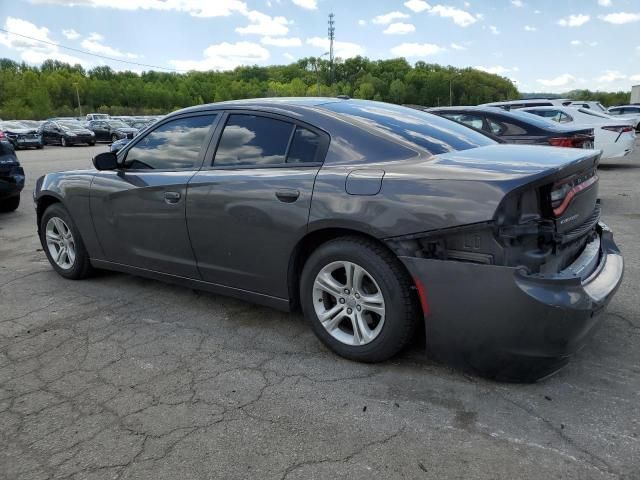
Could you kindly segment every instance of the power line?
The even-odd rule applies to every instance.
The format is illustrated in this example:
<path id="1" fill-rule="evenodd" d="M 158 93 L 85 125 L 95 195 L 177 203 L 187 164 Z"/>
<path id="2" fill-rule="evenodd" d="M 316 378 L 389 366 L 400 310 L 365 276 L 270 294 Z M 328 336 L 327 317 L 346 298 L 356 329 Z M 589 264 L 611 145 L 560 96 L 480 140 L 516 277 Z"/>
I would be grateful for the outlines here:
<path id="1" fill-rule="evenodd" d="M 103 55 L 93 53 L 83 50 L 55 43 L 40 39 L 17 33 L 1 28 L 0 31 L 21 37 L 53 46 L 88 55 L 100 58 L 132 65 L 176 72 L 185 72 L 187 71 L 153 65 L 130 61 L 120 59 Z"/>

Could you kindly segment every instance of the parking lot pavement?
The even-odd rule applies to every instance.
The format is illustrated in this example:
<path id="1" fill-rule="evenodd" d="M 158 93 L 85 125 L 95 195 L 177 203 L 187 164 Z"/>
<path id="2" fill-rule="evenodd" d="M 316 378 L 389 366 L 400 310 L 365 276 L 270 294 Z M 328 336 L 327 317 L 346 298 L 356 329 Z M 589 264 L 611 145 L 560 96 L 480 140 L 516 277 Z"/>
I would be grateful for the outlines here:
<path id="1" fill-rule="evenodd" d="M 432 478 L 443 479 L 554 478 L 571 479 L 640 478 L 640 322 L 638 285 L 640 278 L 640 155 L 607 163 L 600 169 L 604 221 L 612 227 L 626 259 L 625 281 L 607 311 L 605 325 L 567 367 L 556 376 L 534 385 L 499 384 L 470 376 L 428 361 L 416 347 L 402 357 L 376 366 L 344 361 L 322 347 L 299 315 L 283 313 L 234 300 L 122 274 L 106 273 L 78 282 L 64 280 L 51 270 L 37 240 L 31 194 L 36 178 L 45 172 L 89 166 L 91 156 L 106 146 L 21 151 L 18 155 L 29 177 L 18 212 L 0 216 L 0 479 L 72 478 L 77 479 L 189 479 Z"/>

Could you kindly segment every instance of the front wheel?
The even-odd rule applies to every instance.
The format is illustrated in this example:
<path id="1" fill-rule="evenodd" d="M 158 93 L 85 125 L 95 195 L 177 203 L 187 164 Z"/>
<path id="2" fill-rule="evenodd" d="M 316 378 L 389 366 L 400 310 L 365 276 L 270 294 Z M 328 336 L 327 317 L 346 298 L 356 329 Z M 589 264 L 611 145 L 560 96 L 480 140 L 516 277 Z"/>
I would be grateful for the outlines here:
<path id="1" fill-rule="evenodd" d="M 332 350 L 345 358 L 366 362 L 381 362 L 397 354 L 408 344 L 414 333 L 418 312 L 410 278 L 397 258 L 381 245 L 365 238 L 353 237 L 344 237 L 323 244 L 310 256 L 303 269 L 300 285 L 301 304 L 305 315 L 319 339 Z"/>
<path id="2" fill-rule="evenodd" d="M 118 136 L 116 134 L 112 134 L 111 139 L 112 143 L 117 141 L 118 140 Z"/>
<path id="3" fill-rule="evenodd" d="M 87 277 L 92 271 L 89 256 L 78 231 L 71 217 L 65 208 L 60 204 L 56 203 L 48 207 L 41 218 L 40 227 L 40 240 L 49 262 L 59 275 L 69 279 L 81 279 Z"/>

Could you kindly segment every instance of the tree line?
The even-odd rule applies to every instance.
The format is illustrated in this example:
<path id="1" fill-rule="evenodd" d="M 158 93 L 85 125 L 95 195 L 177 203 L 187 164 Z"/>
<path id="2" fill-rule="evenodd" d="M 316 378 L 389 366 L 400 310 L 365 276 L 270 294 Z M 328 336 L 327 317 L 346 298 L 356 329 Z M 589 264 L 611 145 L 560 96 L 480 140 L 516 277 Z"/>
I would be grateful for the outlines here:
<path id="1" fill-rule="evenodd" d="M 470 68 L 461 69 L 422 62 L 411 65 L 405 59 L 373 60 L 359 56 L 331 64 L 326 60 L 313 57 L 304 58 L 288 65 L 238 67 L 231 71 L 188 72 L 184 73 L 149 71 L 139 73 L 128 71 L 115 71 L 106 65 L 87 70 L 80 66 L 47 59 L 41 66 L 32 66 L 7 59 L 0 59 L 0 119 L 42 119 L 54 116 L 79 116 L 78 97 L 83 112 L 103 112 L 115 115 L 161 114 L 192 105 L 235 99 L 277 96 L 328 96 L 347 95 L 354 98 L 370 99 L 400 104 L 412 104 L 428 106 L 450 105 L 472 105 L 493 101 L 519 98 L 519 92 L 513 83 L 507 78 Z"/>

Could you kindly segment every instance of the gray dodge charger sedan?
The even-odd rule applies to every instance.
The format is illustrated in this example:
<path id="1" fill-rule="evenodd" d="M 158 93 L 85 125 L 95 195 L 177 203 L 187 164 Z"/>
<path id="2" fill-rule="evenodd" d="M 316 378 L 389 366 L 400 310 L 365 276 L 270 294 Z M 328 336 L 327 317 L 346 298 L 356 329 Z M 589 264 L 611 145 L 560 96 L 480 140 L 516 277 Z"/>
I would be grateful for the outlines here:
<path id="1" fill-rule="evenodd" d="M 117 152 L 100 153 L 93 160 L 95 169 L 46 174 L 38 180 L 34 194 L 40 240 L 52 267 L 65 278 L 82 279 L 95 268 L 126 272 L 220 293 L 286 310 L 301 308 L 319 339 L 338 354 L 353 360 L 376 362 L 389 359 L 424 331 L 428 351 L 435 357 L 499 379 L 534 380 L 557 371 L 601 323 L 601 313 L 621 282 L 624 262 L 608 228 L 600 220 L 597 171 L 599 150 L 497 144 L 482 134 L 451 121 L 413 109 L 376 102 L 328 98 L 235 100 L 183 109 L 164 118 Z"/>

